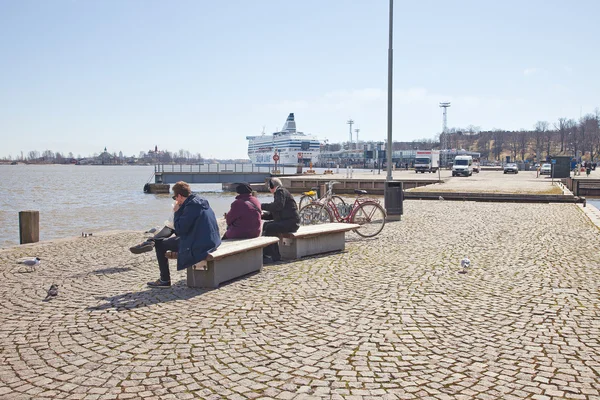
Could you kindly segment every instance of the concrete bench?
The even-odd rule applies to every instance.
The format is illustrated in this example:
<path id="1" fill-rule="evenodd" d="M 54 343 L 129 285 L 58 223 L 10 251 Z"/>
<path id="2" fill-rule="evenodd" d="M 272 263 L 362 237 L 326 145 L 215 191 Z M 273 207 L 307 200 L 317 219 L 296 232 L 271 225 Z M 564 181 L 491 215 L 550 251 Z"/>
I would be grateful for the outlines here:
<path id="1" fill-rule="evenodd" d="M 358 224 L 342 223 L 328 223 L 319 225 L 301 226 L 296 233 L 290 233 L 280 234 L 279 248 L 282 259 L 289 260 L 297 259 L 302 257 L 337 251 L 341 251 L 345 249 L 345 233 L 360 227 Z"/>
<path id="2" fill-rule="evenodd" d="M 233 279 L 255 272 L 259 272 L 263 265 L 263 248 L 278 241 L 278 237 L 259 237 L 251 239 L 241 239 L 223 240 L 220 246 L 204 260 L 187 268 L 187 283 L 188 287 L 216 288 L 223 282 Z"/>

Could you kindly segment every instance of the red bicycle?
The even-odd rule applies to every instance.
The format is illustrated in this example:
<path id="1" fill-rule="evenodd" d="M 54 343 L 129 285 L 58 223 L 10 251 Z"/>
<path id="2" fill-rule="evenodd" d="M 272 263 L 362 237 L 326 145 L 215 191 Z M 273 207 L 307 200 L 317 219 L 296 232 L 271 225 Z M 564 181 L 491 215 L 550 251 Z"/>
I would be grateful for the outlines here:
<path id="1" fill-rule="evenodd" d="M 341 182 L 330 181 L 328 184 L 327 195 L 319 200 L 313 201 L 300 209 L 300 225 L 313 225 L 326 223 L 330 223 L 334 221 L 338 222 L 359 224 L 360 228 L 353 230 L 359 235 L 365 237 L 372 237 L 380 233 L 385 224 L 386 211 L 380 204 L 379 200 L 373 198 L 361 197 L 369 193 L 364 190 L 353 190 L 358 195 L 353 204 L 349 205 L 343 204 L 336 204 L 333 197 L 333 185 Z"/>

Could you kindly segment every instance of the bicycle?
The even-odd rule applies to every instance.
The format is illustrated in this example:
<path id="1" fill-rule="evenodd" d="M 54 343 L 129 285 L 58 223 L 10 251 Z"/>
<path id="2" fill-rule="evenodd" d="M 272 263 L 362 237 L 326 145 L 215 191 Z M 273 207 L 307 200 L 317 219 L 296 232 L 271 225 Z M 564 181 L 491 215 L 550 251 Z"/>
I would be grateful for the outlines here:
<path id="1" fill-rule="evenodd" d="M 313 187 L 310 191 L 303 192 L 300 198 L 298 205 L 300 210 L 305 206 L 310 203 L 319 200 L 317 196 L 317 188 Z M 332 198 L 337 205 L 341 205 L 345 206 L 346 202 L 339 196 L 332 194 Z M 325 197 L 324 195 L 321 199 Z"/>
<path id="2" fill-rule="evenodd" d="M 332 223 L 335 217 L 336 222 L 360 224 L 360 228 L 353 231 L 363 237 L 372 237 L 380 233 L 385 225 L 386 212 L 377 199 L 372 198 L 360 197 L 368 193 L 364 190 L 353 190 L 358 195 L 352 205 L 343 205 L 339 206 L 334 203 L 332 191 L 333 185 L 340 182 L 332 181 L 328 183 L 327 195 L 323 198 L 312 202 L 303 207 L 300 211 L 300 225 L 315 225 L 325 223 Z"/>

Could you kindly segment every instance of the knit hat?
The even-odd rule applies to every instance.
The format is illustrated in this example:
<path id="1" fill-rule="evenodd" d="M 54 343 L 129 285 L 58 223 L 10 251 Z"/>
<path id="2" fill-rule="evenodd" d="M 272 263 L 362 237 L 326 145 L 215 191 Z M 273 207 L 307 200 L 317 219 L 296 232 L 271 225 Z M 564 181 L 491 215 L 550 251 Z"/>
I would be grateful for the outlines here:
<path id="1" fill-rule="evenodd" d="M 236 192 L 239 194 L 251 194 L 253 190 L 252 189 L 250 185 L 246 183 L 238 183 L 236 187 Z"/>

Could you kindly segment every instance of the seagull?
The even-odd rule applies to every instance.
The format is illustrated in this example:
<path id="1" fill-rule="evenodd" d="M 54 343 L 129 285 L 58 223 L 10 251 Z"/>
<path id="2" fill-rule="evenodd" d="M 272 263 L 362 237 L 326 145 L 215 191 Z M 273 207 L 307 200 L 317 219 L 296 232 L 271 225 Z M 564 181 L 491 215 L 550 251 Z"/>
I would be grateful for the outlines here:
<path id="1" fill-rule="evenodd" d="M 20 261 L 20 263 L 25 265 L 29 267 L 31 271 L 35 271 L 36 265 L 37 267 L 40 263 L 40 259 L 41 260 L 39 257 L 35 257 L 35 258 L 28 259 Z"/>
<path id="2" fill-rule="evenodd" d="M 52 284 L 49 289 L 48 288 L 46 299 L 45 297 L 44 301 L 48 301 L 49 299 L 57 296 L 58 294 L 58 285 L 56 284 Z"/>
<path id="3" fill-rule="evenodd" d="M 470 263 L 471 263 L 469 259 L 465 256 L 461 261 L 461 265 L 463 269 L 462 273 L 466 273 L 468 268 L 470 267 Z"/>
<path id="4" fill-rule="evenodd" d="M 441 196 L 439 196 L 439 200 L 443 200 L 445 199 Z"/>

